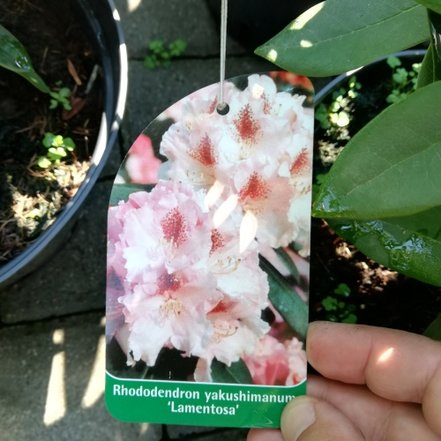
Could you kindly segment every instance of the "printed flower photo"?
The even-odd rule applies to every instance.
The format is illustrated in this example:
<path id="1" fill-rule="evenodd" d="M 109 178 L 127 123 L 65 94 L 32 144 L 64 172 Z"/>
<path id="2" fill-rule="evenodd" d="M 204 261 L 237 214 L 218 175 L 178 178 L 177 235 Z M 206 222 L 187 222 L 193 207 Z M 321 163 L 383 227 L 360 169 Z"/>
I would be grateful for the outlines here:
<path id="1" fill-rule="evenodd" d="M 313 123 L 312 86 L 306 78 L 280 72 L 240 77 L 226 82 L 223 94 L 230 110 L 224 116 L 217 112 L 218 85 L 209 86 L 186 97 L 161 114 L 136 140 L 126 157 L 115 180 L 108 215 L 107 312 L 107 370 L 115 376 L 136 378 L 206 382 L 234 382 L 273 385 L 296 385 L 306 378 L 306 357 L 303 343 L 307 327 Z"/>

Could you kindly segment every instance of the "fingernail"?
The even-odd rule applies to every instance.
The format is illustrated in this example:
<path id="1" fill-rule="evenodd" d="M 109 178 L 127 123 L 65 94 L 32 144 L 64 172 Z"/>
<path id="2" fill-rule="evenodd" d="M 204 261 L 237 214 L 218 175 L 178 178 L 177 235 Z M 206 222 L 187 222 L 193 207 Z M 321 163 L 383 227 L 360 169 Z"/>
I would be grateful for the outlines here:
<path id="1" fill-rule="evenodd" d="M 299 397 L 289 403 L 282 416 L 282 432 L 285 440 L 296 441 L 304 431 L 314 423 L 316 418 L 315 411 L 313 403 L 309 397 Z"/>

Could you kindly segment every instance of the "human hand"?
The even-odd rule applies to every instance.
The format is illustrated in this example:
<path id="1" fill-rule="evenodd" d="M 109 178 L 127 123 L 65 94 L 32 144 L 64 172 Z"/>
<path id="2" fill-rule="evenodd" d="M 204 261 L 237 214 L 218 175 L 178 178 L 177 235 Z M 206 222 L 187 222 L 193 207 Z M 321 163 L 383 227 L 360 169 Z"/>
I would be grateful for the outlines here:
<path id="1" fill-rule="evenodd" d="M 299 397 L 290 402 L 283 411 L 280 430 L 254 429 L 249 432 L 247 441 L 360 441 L 364 440 L 399 441 L 441 441 L 441 343 L 407 332 L 368 326 L 318 322 L 310 324 L 307 340 L 307 351 L 308 361 L 324 378 L 308 377 L 308 396 Z"/>

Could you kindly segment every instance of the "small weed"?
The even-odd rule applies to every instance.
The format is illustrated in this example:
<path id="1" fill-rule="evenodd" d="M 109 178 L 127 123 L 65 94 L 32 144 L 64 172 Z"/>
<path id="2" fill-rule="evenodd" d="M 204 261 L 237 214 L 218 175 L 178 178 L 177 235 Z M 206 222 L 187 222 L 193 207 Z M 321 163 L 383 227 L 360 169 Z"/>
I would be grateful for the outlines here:
<path id="1" fill-rule="evenodd" d="M 356 306 L 345 301 L 341 298 L 346 298 L 350 297 L 351 291 L 348 285 L 344 283 L 340 283 L 333 291 L 333 295 L 329 295 L 321 301 L 321 305 L 326 312 L 326 319 L 332 321 L 344 323 L 357 323 L 358 319 L 357 315 L 355 314 L 356 310 Z"/>
<path id="2" fill-rule="evenodd" d="M 144 65 L 150 69 L 154 69 L 163 66 L 170 66 L 171 60 L 182 55 L 185 51 L 187 47 L 187 43 L 181 39 L 177 39 L 168 44 L 166 44 L 163 40 L 157 39 L 151 41 L 148 46 L 148 55 L 144 59 Z"/>
<path id="3" fill-rule="evenodd" d="M 61 87 L 61 83 L 57 83 L 58 89 L 53 90 L 49 92 L 50 98 L 51 96 L 49 107 L 51 109 L 56 109 L 60 104 L 65 110 L 70 111 L 72 108 L 70 102 L 71 90 L 67 87 Z"/>
<path id="4" fill-rule="evenodd" d="M 56 135 L 50 132 L 46 132 L 42 141 L 42 145 L 47 149 L 46 155 L 40 156 L 37 160 L 37 165 L 41 168 L 45 169 L 50 167 L 50 166 L 58 164 L 61 160 L 66 158 L 69 152 L 71 152 L 76 148 L 74 141 L 69 137 L 64 137 L 61 135 Z"/>
<path id="5" fill-rule="evenodd" d="M 421 63 L 414 63 L 409 70 L 402 66 L 402 63 L 400 59 L 394 56 L 387 57 L 387 64 L 392 68 L 392 89 L 390 93 L 386 98 L 387 103 L 392 104 L 400 102 L 416 89 L 418 73 L 421 67 Z"/>
<path id="6" fill-rule="evenodd" d="M 356 77 L 351 76 L 346 87 L 342 87 L 332 93 L 332 100 L 330 104 L 326 105 L 322 103 L 317 107 L 315 117 L 322 129 L 330 131 L 335 131 L 340 132 L 350 124 L 350 114 L 353 106 L 352 103 L 354 99 L 358 96 L 358 91 L 361 87 L 360 83 L 358 83 Z"/>
<path id="7" fill-rule="evenodd" d="M 323 139 L 334 140 L 330 142 L 319 141 L 319 150 L 321 162 L 326 165 L 332 165 L 337 158 L 343 147 L 341 144 L 345 144 L 349 141 L 350 137 L 349 127 L 355 104 L 354 103 L 359 93 L 361 86 L 357 80 L 356 76 L 351 76 L 345 85 L 332 93 L 329 104 L 322 103 L 317 106 L 315 110 L 315 117 L 319 126 L 325 132 Z"/>

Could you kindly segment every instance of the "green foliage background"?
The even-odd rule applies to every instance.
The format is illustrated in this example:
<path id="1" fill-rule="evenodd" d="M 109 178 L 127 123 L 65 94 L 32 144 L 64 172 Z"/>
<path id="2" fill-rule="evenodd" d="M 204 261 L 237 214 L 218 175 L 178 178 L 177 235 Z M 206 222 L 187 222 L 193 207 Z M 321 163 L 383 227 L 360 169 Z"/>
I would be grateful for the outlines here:
<path id="1" fill-rule="evenodd" d="M 383 56 L 412 47 L 426 41 L 430 43 L 419 74 L 416 91 L 402 101 L 383 111 L 352 138 L 338 158 L 320 187 L 313 206 L 313 215 L 327 219 L 340 235 L 351 241 L 364 253 L 378 262 L 409 276 L 437 286 L 441 286 L 441 184 L 441 126 L 439 119 L 441 96 L 441 65 L 439 40 L 441 0 L 396 0 L 385 2 L 381 0 L 327 0 L 308 10 L 255 52 L 283 68 L 301 74 L 318 77 L 338 74 L 372 62 Z"/>

